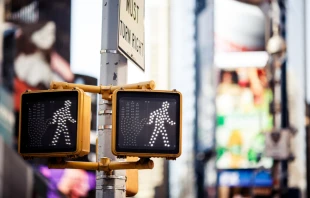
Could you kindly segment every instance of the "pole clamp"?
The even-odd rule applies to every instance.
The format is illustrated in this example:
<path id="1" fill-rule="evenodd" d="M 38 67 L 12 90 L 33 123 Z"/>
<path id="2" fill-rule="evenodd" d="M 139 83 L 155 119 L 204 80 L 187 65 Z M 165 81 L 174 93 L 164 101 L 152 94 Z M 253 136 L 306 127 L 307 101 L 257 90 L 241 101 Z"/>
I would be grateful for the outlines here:
<path id="1" fill-rule="evenodd" d="M 126 191 L 126 189 L 124 185 L 114 186 L 107 186 L 99 185 L 101 186 L 96 186 L 96 190 L 117 190 Z"/>
<path id="2" fill-rule="evenodd" d="M 125 176 L 111 175 L 100 175 L 102 176 L 97 176 L 97 179 L 114 179 L 127 180 L 127 177 Z"/>
<path id="3" fill-rule="evenodd" d="M 117 50 L 105 49 L 101 50 L 100 49 L 100 54 L 108 53 L 117 54 L 118 53 Z"/>
<path id="4" fill-rule="evenodd" d="M 99 110 L 98 115 L 103 115 L 110 114 L 111 115 L 112 114 L 112 110 L 107 110 L 109 109 L 105 110 Z"/>
<path id="5" fill-rule="evenodd" d="M 106 129 L 112 129 L 112 125 L 99 125 L 98 127 L 98 131 L 102 131 Z"/>

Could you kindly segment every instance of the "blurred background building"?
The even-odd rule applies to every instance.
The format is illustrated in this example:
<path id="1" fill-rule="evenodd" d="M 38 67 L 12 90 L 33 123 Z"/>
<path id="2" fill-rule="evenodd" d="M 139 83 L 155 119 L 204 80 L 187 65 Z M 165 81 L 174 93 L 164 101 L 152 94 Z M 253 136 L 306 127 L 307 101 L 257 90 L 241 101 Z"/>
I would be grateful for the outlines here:
<path id="1" fill-rule="evenodd" d="M 281 59 L 281 97 L 282 107 L 281 112 L 282 128 L 293 127 L 298 131 L 290 138 L 291 158 L 281 162 L 281 184 L 287 197 L 307 197 L 310 176 L 309 171 L 309 122 L 304 117 L 309 116 L 310 90 L 307 79 L 310 74 L 307 57 L 310 44 L 308 37 L 310 16 L 307 11 L 310 7 L 307 1 L 280 0 L 276 1 L 267 0 L 145 0 L 145 72 L 128 60 L 124 60 L 119 68 L 120 84 L 151 80 L 155 80 L 157 89 L 177 89 L 183 93 L 183 147 L 182 156 L 175 161 L 155 159 L 155 169 L 139 171 L 139 193 L 134 197 L 141 198 L 158 198 L 167 197 L 176 198 L 209 197 L 270 197 L 273 192 L 273 186 L 275 179 L 273 175 L 274 160 L 264 154 L 265 146 L 265 137 L 274 127 L 274 117 L 271 103 L 274 99 L 271 70 L 273 57 L 266 48 L 269 39 L 276 34 L 271 26 L 278 23 L 279 33 L 286 43 L 285 57 Z M 51 170 L 46 167 L 46 161 L 42 160 L 23 161 L 16 152 L 17 145 L 20 102 L 19 96 L 26 90 L 48 89 L 51 80 L 97 85 L 99 77 L 101 32 L 102 0 L 0 0 L 0 83 L 0 197 L 60 197 L 74 193 L 77 197 L 95 197 L 95 173 L 91 171 L 77 170 Z M 97 96 L 92 94 L 91 153 L 78 160 L 95 161 L 96 126 L 97 116 Z M 272 3 L 276 3 L 278 9 L 273 9 Z"/>

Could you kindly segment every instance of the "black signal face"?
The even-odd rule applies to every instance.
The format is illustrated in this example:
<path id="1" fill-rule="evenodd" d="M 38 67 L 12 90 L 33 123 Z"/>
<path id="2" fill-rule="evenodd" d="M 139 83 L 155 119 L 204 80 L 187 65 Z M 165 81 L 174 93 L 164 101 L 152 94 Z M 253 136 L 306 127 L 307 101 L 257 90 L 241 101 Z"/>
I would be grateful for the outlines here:
<path id="1" fill-rule="evenodd" d="M 180 126 L 180 95 L 172 93 L 148 92 L 121 91 L 117 92 L 116 121 L 116 152 L 148 153 L 175 154 L 179 153 Z"/>
<path id="2" fill-rule="evenodd" d="M 62 152 L 74 152 L 76 149 L 77 141 L 78 99 L 78 91 L 61 91 L 59 92 L 46 92 L 31 94 L 24 94 L 22 98 L 21 125 L 20 140 L 20 153 L 39 153 Z"/>

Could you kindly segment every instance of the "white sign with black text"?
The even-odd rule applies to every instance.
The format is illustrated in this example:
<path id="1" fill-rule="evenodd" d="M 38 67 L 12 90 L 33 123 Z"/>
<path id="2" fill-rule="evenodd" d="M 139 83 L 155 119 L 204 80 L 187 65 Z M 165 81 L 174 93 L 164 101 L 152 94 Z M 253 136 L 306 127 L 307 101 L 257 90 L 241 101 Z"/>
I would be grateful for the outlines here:
<path id="1" fill-rule="evenodd" d="M 118 50 L 128 58 L 132 60 L 136 64 L 143 70 L 145 69 L 145 63 L 144 28 L 144 14 L 145 0 L 119 0 L 119 13 L 118 36 Z"/>

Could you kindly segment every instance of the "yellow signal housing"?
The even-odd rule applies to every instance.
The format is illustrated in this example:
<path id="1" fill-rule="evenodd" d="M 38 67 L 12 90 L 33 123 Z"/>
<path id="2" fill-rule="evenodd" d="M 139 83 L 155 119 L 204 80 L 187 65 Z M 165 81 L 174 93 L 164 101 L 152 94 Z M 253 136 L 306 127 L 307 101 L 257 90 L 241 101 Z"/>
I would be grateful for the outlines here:
<path id="1" fill-rule="evenodd" d="M 131 197 L 135 196 L 138 192 L 138 169 L 127 169 L 126 172 L 126 178 L 127 176 L 126 185 L 126 197 Z M 138 161 L 138 158 L 136 157 L 127 157 L 127 162 L 133 162 Z"/>
<path id="2" fill-rule="evenodd" d="M 81 89 L 75 88 L 71 90 L 55 90 L 33 91 L 27 91 L 21 95 L 21 106 L 19 126 L 18 152 L 25 158 L 37 158 L 66 157 L 73 158 L 87 155 L 90 151 L 90 130 L 91 98 Z"/>
<path id="3" fill-rule="evenodd" d="M 144 90 L 126 90 L 118 89 L 113 92 L 112 99 L 112 153 L 116 156 L 121 157 L 128 156 L 144 158 L 157 157 L 169 159 L 175 159 L 181 155 L 182 149 L 182 95 L 179 91 Z"/>

